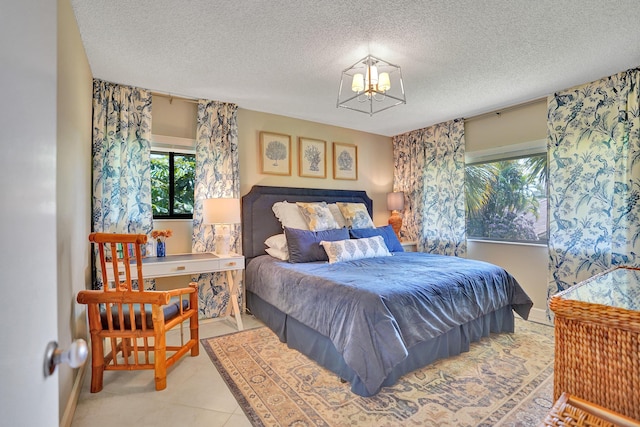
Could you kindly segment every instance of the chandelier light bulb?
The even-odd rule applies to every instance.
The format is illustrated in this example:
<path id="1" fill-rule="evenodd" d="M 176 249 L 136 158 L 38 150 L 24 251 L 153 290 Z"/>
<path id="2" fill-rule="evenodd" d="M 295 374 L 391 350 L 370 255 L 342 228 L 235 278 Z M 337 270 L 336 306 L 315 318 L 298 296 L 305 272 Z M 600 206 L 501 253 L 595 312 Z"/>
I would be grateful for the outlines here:
<path id="1" fill-rule="evenodd" d="M 379 74 L 378 86 L 378 90 L 382 92 L 385 92 L 391 88 L 389 73 L 385 72 Z"/>
<path id="2" fill-rule="evenodd" d="M 364 89 L 364 78 L 363 74 L 359 73 L 357 73 L 353 75 L 352 86 L 352 91 L 358 93 L 363 91 Z"/>
<path id="3" fill-rule="evenodd" d="M 367 66 L 366 77 L 366 83 L 367 89 L 369 89 L 371 85 L 376 85 L 378 82 L 378 71 L 376 66 L 374 65 L 369 65 Z"/>

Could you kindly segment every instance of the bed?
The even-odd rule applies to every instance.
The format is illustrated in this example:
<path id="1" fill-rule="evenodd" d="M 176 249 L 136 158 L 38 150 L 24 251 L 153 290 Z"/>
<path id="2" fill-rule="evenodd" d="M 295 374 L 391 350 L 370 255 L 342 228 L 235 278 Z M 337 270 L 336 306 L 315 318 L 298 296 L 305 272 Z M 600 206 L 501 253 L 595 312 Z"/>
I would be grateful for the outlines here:
<path id="1" fill-rule="evenodd" d="M 247 309 L 277 334 L 282 342 L 306 355 L 350 383 L 352 392 L 361 396 L 373 396 L 383 387 L 392 385 L 403 375 L 439 359 L 459 354 L 469 349 L 469 344 L 493 333 L 514 332 L 514 311 L 526 320 L 533 303 L 514 278 L 501 268 L 484 262 L 431 254 L 396 252 L 384 257 L 375 257 L 335 263 L 322 262 L 292 263 L 280 260 L 266 254 L 265 239 L 283 232 L 281 223 L 273 213 L 272 206 L 277 202 L 344 202 L 364 204 L 371 216 L 373 203 L 364 191 L 311 189 L 255 186 L 242 198 L 243 250 L 246 260 L 245 280 Z"/>

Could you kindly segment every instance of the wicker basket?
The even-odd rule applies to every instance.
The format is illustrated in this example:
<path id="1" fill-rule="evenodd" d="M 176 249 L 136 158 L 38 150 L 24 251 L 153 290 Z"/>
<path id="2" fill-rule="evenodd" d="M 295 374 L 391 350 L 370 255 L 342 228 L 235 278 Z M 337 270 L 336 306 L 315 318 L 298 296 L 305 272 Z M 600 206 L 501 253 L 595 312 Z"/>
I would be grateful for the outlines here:
<path id="1" fill-rule="evenodd" d="M 578 286 L 587 286 L 597 279 L 622 267 L 618 267 L 600 274 L 560 293 L 551 298 L 550 307 L 555 314 L 555 355 L 554 378 L 554 399 L 558 399 L 563 392 L 576 396 L 634 419 L 640 420 L 640 312 L 604 305 L 572 300 L 568 294 Z"/>
<path id="2" fill-rule="evenodd" d="M 631 427 L 635 427 L 640 426 L 640 423 L 629 418 L 620 415 L 599 406 L 570 395 L 563 393 L 554 405 L 540 426 L 577 427 L 614 427 L 618 426 Z"/>

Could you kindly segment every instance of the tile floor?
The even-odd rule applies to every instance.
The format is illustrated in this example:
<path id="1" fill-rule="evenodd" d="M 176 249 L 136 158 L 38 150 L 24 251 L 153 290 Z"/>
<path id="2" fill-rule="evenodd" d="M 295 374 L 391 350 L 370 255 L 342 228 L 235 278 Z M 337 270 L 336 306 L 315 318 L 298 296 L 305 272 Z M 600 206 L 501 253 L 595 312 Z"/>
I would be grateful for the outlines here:
<path id="1" fill-rule="evenodd" d="M 185 356 L 168 370 L 167 389 L 160 391 L 155 390 L 152 370 L 136 371 L 109 371 L 104 373 L 104 387 L 101 392 L 92 394 L 89 390 L 90 382 L 90 368 L 86 373 L 77 407 L 72 423 L 72 427 L 108 427 L 128 425 L 145 426 L 158 426 L 250 427 L 251 425 L 200 343 L 200 353 L 198 357 Z M 200 321 L 199 338 L 206 338 L 236 332 L 237 328 L 233 319 L 215 319 Z M 258 320 L 248 315 L 242 315 L 245 329 L 263 326 Z M 168 336 L 168 341 L 179 336 L 179 329 L 175 331 L 175 337 Z"/>

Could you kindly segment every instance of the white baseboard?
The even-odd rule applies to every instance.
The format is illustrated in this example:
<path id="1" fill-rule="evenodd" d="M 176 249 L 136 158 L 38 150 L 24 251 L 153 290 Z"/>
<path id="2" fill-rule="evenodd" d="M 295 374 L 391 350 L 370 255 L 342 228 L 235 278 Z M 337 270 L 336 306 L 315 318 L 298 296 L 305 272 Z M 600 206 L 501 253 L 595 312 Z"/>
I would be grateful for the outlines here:
<path id="1" fill-rule="evenodd" d="M 540 323 L 548 325 L 553 326 L 553 323 L 548 320 L 547 317 L 546 311 L 542 309 L 536 308 L 532 308 L 529 315 L 528 320 L 533 322 Z"/>
<path id="2" fill-rule="evenodd" d="M 72 423 L 79 397 L 82 387 L 84 378 L 87 370 L 87 365 L 90 365 L 91 361 L 90 356 L 88 359 L 88 363 L 86 362 L 80 367 L 75 379 L 71 392 L 64 411 L 63 415 L 60 420 L 60 427 L 70 427 Z"/>

